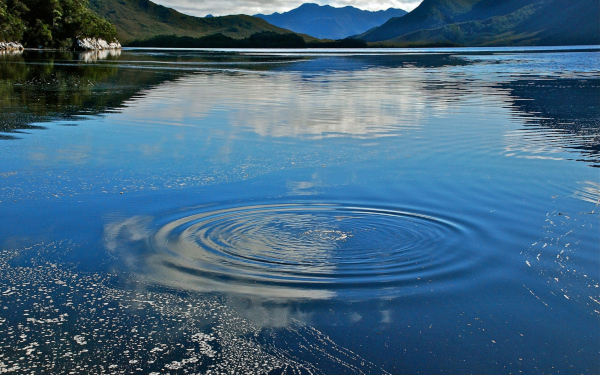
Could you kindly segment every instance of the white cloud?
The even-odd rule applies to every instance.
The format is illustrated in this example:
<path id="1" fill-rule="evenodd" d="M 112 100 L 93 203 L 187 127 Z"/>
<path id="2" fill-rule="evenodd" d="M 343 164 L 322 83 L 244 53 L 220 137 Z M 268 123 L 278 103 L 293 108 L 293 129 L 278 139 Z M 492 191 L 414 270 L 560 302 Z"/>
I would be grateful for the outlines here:
<path id="1" fill-rule="evenodd" d="M 378 10 L 387 9 L 391 7 L 403 9 L 409 11 L 415 8 L 423 0 L 377 0 L 368 2 L 357 0 L 277 0 L 222 0 L 218 2 L 205 0 L 154 0 L 155 3 L 173 8 L 183 13 L 196 16 L 203 16 L 210 14 L 217 16 L 236 14 L 248 14 L 250 15 L 259 13 L 268 14 L 275 12 L 285 12 L 290 10 L 296 8 L 306 2 L 313 2 L 323 5 L 330 5 L 335 7 L 352 6 L 362 9 L 369 10 Z"/>

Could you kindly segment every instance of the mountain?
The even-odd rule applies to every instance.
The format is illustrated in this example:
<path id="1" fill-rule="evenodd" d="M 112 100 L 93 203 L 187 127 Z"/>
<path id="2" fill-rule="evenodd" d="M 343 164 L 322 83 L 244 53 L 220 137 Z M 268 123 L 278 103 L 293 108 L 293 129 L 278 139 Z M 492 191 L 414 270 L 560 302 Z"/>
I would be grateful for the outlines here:
<path id="1" fill-rule="evenodd" d="M 185 15 L 174 10 L 154 3 L 148 0 L 89 0 L 89 6 L 92 11 L 110 22 L 116 27 L 119 41 L 123 44 L 127 44 L 135 40 L 147 40 L 155 36 L 168 35 L 184 36 L 198 38 L 210 35 L 219 34 L 236 39 L 241 39 L 249 37 L 253 34 L 265 32 L 272 32 L 280 34 L 290 33 L 290 31 L 274 26 L 259 18 L 245 15 L 238 15 L 202 18 Z M 304 38 L 311 41 L 313 38 Z"/>
<path id="2" fill-rule="evenodd" d="M 393 17 L 400 17 L 408 13 L 404 10 L 391 8 L 375 12 L 362 10 L 349 6 L 341 8 L 335 8 L 328 5 L 322 6 L 308 2 L 293 10 L 283 13 L 274 13 L 270 15 L 258 14 L 254 16 L 261 18 L 274 25 L 300 33 L 307 34 L 318 38 L 327 39 L 341 39 L 364 32 L 374 27 L 381 25 Z"/>
<path id="3" fill-rule="evenodd" d="M 360 38 L 369 41 L 383 41 L 393 39 L 398 37 L 415 31 L 422 30 L 433 29 L 460 22 L 485 19 L 495 16 L 504 15 L 511 13 L 523 7 L 540 0 L 508 0 L 504 1 L 490 0 L 424 0 L 420 5 L 407 15 L 401 18 L 393 18 L 381 26 L 368 31 L 360 36 Z"/>
<path id="4" fill-rule="evenodd" d="M 403 17 L 391 19 L 381 26 L 372 29 L 355 37 L 370 42 L 381 42 L 385 45 L 431 45 L 448 44 L 472 46 L 513 45 L 555 45 L 578 44 L 600 44 L 600 0 L 507 0 L 502 2 L 495 0 L 424 0 L 415 10 Z"/>

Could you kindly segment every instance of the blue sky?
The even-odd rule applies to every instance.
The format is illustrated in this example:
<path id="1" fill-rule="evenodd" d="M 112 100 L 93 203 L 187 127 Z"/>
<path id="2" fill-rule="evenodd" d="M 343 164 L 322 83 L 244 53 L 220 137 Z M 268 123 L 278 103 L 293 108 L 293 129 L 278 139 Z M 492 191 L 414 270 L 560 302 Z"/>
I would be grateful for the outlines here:
<path id="1" fill-rule="evenodd" d="M 256 14 L 258 13 L 269 14 L 276 12 L 284 12 L 295 8 L 306 2 L 313 2 L 322 5 L 330 5 L 335 7 L 352 6 L 362 9 L 369 10 L 380 10 L 392 7 L 399 8 L 409 11 L 415 8 L 423 0 L 372 0 L 370 1 L 358 0 L 249 0 L 152 0 L 153 2 L 173 8 L 183 13 L 196 16 L 204 16 L 208 14 L 219 15 L 242 14 Z"/>

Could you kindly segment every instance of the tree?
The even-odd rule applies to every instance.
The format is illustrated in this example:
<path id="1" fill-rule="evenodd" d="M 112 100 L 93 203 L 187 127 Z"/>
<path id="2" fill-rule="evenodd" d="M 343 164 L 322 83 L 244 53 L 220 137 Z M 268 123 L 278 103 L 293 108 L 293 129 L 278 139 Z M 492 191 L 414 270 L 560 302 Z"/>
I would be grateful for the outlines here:
<path id="1" fill-rule="evenodd" d="M 21 19 L 21 15 L 29 11 L 29 10 L 21 1 L 15 0 L 0 0 L 0 41 L 18 41 L 22 40 L 26 25 L 24 21 Z"/>
<path id="2" fill-rule="evenodd" d="M 117 35 L 115 27 L 107 21 L 92 13 L 87 6 L 87 0 L 0 0 L 0 40 L 13 41 L 23 41 L 25 45 L 34 47 L 38 46 L 60 48 L 67 48 L 71 46 L 75 38 L 101 38 L 111 42 L 115 40 Z"/>

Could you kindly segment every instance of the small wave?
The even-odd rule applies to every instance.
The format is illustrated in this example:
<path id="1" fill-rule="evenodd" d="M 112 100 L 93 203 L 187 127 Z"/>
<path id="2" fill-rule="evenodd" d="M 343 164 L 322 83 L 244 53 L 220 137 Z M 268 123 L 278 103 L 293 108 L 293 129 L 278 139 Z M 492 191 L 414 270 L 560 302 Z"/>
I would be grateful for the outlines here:
<path id="1" fill-rule="evenodd" d="M 421 213 L 396 210 L 328 204 L 283 204 L 245 206 L 211 210 L 200 209 L 185 212 L 174 219 L 154 220 L 154 227 L 138 254 L 129 262 L 143 278 L 160 284 L 183 289 L 251 294 L 269 298 L 298 298 L 323 299 L 341 296 L 357 298 L 388 297 L 406 293 L 420 284 L 432 285 L 458 277 L 469 267 L 470 257 L 461 247 L 468 234 L 466 228 L 458 222 Z M 143 223 L 147 220 L 128 220 L 124 224 L 111 226 L 115 232 L 106 235 L 116 241 L 131 233 L 143 233 L 143 230 L 128 228 L 127 223 Z"/>
<path id="2" fill-rule="evenodd" d="M 586 185 L 575 191 L 574 196 L 575 197 L 584 201 L 598 205 L 600 205 L 600 183 L 591 181 L 587 181 L 582 184 Z"/>

